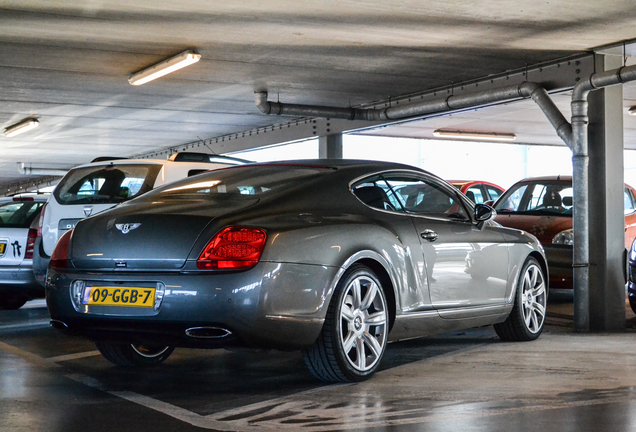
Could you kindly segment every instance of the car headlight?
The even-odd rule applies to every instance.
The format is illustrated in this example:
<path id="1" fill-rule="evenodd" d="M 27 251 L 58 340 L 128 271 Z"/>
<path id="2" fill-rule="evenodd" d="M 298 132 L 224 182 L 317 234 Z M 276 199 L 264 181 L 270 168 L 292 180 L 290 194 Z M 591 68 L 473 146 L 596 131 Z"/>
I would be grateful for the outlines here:
<path id="1" fill-rule="evenodd" d="M 568 245 L 572 246 L 574 242 L 573 230 L 572 229 L 568 229 L 558 233 L 558 234 L 554 236 L 552 240 L 552 244 L 555 244 Z"/>

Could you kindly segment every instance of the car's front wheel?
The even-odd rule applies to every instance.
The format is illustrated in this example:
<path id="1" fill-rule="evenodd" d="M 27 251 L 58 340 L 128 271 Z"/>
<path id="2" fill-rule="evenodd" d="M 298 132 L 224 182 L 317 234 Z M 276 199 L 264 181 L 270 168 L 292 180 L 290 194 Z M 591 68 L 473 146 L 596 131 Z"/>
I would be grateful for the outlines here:
<path id="1" fill-rule="evenodd" d="M 167 359 L 173 351 L 175 347 L 147 344 L 132 344 L 101 342 L 96 342 L 96 346 L 104 358 L 117 365 L 124 366 L 147 366 L 160 363 Z"/>
<path id="2" fill-rule="evenodd" d="M 545 322 L 547 299 L 548 293 L 545 275 L 538 261 L 532 257 L 528 257 L 522 268 L 517 286 L 514 306 L 508 318 L 502 323 L 493 325 L 496 333 L 503 341 L 528 341 L 537 339 L 542 331 Z"/>
<path id="3" fill-rule="evenodd" d="M 386 297 L 381 283 L 376 275 L 368 267 L 361 265 L 353 265 L 343 276 L 337 286 L 328 309 L 322 331 L 314 345 L 303 351 L 304 360 L 311 373 L 320 380 L 334 382 L 352 382 L 365 380 L 375 372 L 385 351 L 387 342 L 389 319 Z"/>

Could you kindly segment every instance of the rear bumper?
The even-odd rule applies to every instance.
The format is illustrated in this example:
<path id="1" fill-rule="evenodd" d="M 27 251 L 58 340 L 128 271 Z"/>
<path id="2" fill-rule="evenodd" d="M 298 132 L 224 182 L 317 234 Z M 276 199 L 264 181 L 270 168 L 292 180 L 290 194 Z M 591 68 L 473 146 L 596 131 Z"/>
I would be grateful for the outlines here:
<path id="1" fill-rule="evenodd" d="M 262 262 L 248 271 L 221 274 L 201 273 L 147 273 L 131 272 L 93 273 L 83 272 L 59 273 L 51 269 L 47 279 L 47 303 L 52 320 L 58 321 L 55 326 L 69 333 L 95 340 L 106 340 L 124 342 L 148 342 L 176 346 L 211 348 L 235 345 L 243 345 L 282 349 L 296 349 L 311 346 L 321 331 L 333 283 L 340 268 L 310 265 Z M 110 308 L 81 306 L 87 311 L 80 312 L 73 307 L 70 296 L 70 285 L 75 280 L 92 280 L 104 284 L 132 284 L 161 282 L 167 287 L 162 303 L 157 311 L 128 307 Z M 200 338 L 186 335 L 186 330 L 198 327 L 223 329 L 229 332 L 226 337 Z"/>
<path id="2" fill-rule="evenodd" d="M 573 250 L 572 246 L 564 245 L 551 245 L 543 245 L 549 269 L 549 285 L 551 289 L 573 289 Z"/>
<path id="3" fill-rule="evenodd" d="M 42 238 L 38 236 L 34 245 L 33 264 L 32 272 L 33 272 L 35 278 L 42 288 L 44 288 L 47 271 L 50 257 L 44 253 L 42 242 Z"/>
<path id="4" fill-rule="evenodd" d="M 25 260 L 25 264 L 18 266 L 0 266 L 0 293 L 7 292 L 17 292 L 25 294 L 31 299 L 44 297 L 44 289 L 36 280 L 34 276 L 30 260 Z"/>

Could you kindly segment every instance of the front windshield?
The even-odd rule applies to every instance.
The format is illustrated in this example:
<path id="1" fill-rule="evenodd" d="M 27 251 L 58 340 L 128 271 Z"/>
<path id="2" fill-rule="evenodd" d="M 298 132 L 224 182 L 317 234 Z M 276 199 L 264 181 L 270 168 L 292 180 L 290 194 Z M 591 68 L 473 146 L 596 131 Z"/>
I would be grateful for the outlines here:
<path id="1" fill-rule="evenodd" d="M 555 215 L 571 215 L 573 204 L 573 189 L 570 181 L 537 181 L 533 182 L 521 183 L 514 186 L 503 195 L 497 202 L 494 209 L 499 213 L 505 214 L 516 213 L 520 214 Z"/>

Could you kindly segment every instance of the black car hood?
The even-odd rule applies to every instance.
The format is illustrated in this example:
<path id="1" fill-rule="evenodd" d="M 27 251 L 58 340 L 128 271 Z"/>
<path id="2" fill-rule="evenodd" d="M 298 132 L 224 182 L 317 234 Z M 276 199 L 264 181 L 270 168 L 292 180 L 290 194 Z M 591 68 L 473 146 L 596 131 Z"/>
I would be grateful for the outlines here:
<path id="1" fill-rule="evenodd" d="M 70 247 L 70 257 L 74 266 L 80 269 L 100 269 L 177 270 L 183 266 L 194 244 L 206 227 L 216 218 L 254 205 L 259 199 L 250 199 L 230 200 L 180 201 L 173 203 L 146 203 L 139 205 L 126 205 L 80 221 L 74 230 Z"/>

